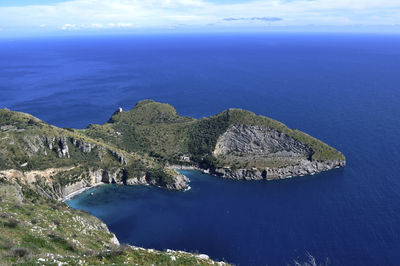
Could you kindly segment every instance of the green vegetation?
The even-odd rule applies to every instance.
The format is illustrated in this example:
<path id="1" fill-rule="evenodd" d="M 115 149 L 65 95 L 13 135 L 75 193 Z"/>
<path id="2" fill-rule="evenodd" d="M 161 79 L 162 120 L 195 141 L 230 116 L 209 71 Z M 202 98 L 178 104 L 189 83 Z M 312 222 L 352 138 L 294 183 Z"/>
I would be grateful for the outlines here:
<path id="1" fill-rule="evenodd" d="M 86 129 L 81 132 L 92 138 L 111 143 L 121 149 L 131 152 L 145 153 L 150 155 L 160 161 L 169 161 L 177 158 L 178 154 L 188 153 L 188 148 L 189 136 L 187 133 L 188 129 L 196 120 L 192 118 L 184 117 L 180 117 L 171 105 L 158 103 L 151 100 L 146 100 L 138 103 L 131 111 L 115 113 L 111 118 L 109 122 L 103 125 L 91 125 Z"/>
<path id="2" fill-rule="evenodd" d="M 113 236 L 100 220 L 84 212 L 72 209 L 65 204 L 41 196 L 27 186 L 2 180 L 0 186 L 0 265 L 7 265 L 21 264 L 26 265 L 58 265 L 62 263 L 69 265 L 128 264 L 149 265 L 210 265 L 215 263 L 208 259 L 204 259 L 194 254 L 176 251 L 162 251 L 149 250 L 123 245 L 115 245 L 111 240 Z"/>
<path id="3" fill-rule="evenodd" d="M 275 129 L 305 144 L 313 150 L 311 159 L 316 161 L 335 160 L 345 160 L 344 155 L 330 146 L 296 129 L 292 130 L 282 123 L 267 117 L 258 115 L 248 111 L 239 109 L 229 109 L 209 118 L 205 118 L 198 120 L 191 118 L 178 116 L 176 110 L 168 104 L 158 103 L 151 100 L 146 100 L 138 103 L 131 111 L 115 113 L 107 124 L 101 125 L 92 125 L 81 132 L 93 138 L 109 142 L 121 149 L 133 152 L 146 153 L 160 162 L 179 163 L 180 156 L 188 154 L 193 162 L 207 165 L 211 159 L 206 157 L 211 156 L 219 137 L 232 125 L 252 125 L 263 126 Z M 217 163 L 218 159 L 212 162 Z"/>
<path id="4" fill-rule="evenodd" d="M 157 180 L 168 182 L 173 182 L 173 178 L 176 174 L 164 169 L 164 165 L 146 153 L 129 152 L 118 148 L 110 142 L 106 142 L 99 138 L 95 139 L 87 136 L 78 130 L 57 128 L 27 114 L 0 109 L 0 170 L 14 169 L 23 172 L 55 168 L 63 170 L 51 175 L 52 186 L 59 187 L 75 183 L 83 178 L 89 178 L 83 174 L 93 170 L 100 169 L 107 171 L 115 172 L 119 169 L 126 174 L 125 178 L 142 176 L 155 171 L 162 171 L 162 180 L 157 176 Z M 46 180 L 39 175 L 36 182 L 45 187 Z M 155 175 L 149 175 L 149 180 Z"/>
<path id="5" fill-rule="evenodd" d="M 6 264 L 20 262 L 28 258 L 42 256 L 48 252 L 54 253 L 60 255 L 75 255 L 82 254 L 85 249 L 97 250 L 99 251 L 111 244 L 112 235 L 107 231 L 105 231 L 101 221 L 94 217 L 80 211 L 75 210 L 62 203 L 42 197 L 30 188 L 16 183 L 3 182 L 0 186 L 0 204 L 1 208 L 0 221 L 0 264 Z"/>

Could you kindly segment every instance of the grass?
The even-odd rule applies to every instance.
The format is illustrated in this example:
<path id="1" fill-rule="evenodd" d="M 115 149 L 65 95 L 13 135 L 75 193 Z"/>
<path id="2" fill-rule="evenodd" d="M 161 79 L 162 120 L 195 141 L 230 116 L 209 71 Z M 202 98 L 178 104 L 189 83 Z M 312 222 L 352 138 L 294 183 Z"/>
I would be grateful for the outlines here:
<path id="1" fill-rule="evenodd" d="M 81 250 L 75 247 L 74 241 L 83 247 L 87 247 L 95 240 L 100 242 L 97 248 L 100 249 L 110 245 L 111 234 L 105 231 L 100 221 L 96 218 L 73 209 L 62 203 L 56 202 L 52 200 L 44 198 L 27 187 L 20 189 L 20 185 L 11 183 L 3 183 L 0 187 L 0 196 L 2 199 L 0 205 L 2 212 L 7 215 L 0 215 L 0 264 L 6 264 L 16 262 L 18 258 L 25 257 L 38 256 L 50 252 L 62 255 L 67 255 L 80 254 Z M 17 250 L 27 250 L 26 254 L 23 256 L 16 255 L 16 253 L 21 254 Z M 20 222 L 14 223 L 10 227 L 10 220 Z M 55 220 L 59 220 L 59 226 L 55 225 Z M 33 219 L 37 219 L 35 223 L 30 222 Z M 21 197 L 12 197 L 17 194 Z"/>

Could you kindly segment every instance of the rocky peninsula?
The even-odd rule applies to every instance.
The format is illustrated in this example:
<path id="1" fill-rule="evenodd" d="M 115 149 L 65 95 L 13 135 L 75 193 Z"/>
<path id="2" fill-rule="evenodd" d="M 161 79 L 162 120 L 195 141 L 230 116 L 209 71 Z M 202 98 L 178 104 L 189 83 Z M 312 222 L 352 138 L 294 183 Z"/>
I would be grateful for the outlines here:
<path id="1" fill-rule="evenodd" d="M 145 100 L 136 104 L 132 110 L 124 111 L 120 107 L 104 125 L 91 124 L 85 129 L 59 128 L 48 124 L 28 114 L 0 109 L 0 175 L 1 187 L 10 187 L 21 200 L 15 203 L 4 190 L 3 197 L 9 199 L 10 205 L 31 202 L 29 209 L 36 209 L 35 201 L 43 202 L 43 210 L 51 212 L 48 206 L 54 205 L 63 210 L 69 210 L 67 206 L 55 203 L 66 199 L 75 193 L 100 184 L 141 185 L 150 185 L 172 190 L 187 191 L 189 180 L 175 169 L 197 169 L 224 178 L 251 180 L 264 180 L 280 179 L 317 173 L 345 166 L 346 162 L 344 155 L 330 146 L 298 130 L 289 128 L 276 120 L 239 109 L 228 109 L 212 117 L 199 119 L 179 116 L 176 110 L 171 105 L 150 100 Z M 113 244 L 118 245 L 117 240 L 100 221 L 96 228 L 106 234 L 104 247 Z M 72 234 L 63 240 L 69 246 L 74 238 Z M 2 223 L 15 218 L 3 214 Z M 35 226 L 33 222 L 25 226 Z M 53 239 L 55 234 L 46 237 Z M 8 210 L 3 205 L 2 210 Z"/>
<path id="2" fill-rule="evenodd" d="M 187 190 L 189 180 L 174 169 L 181 168 L 198 169 L 220 177 L 245 180 L 280 179 L 317 173 L 339 167 L 344 167 L 346 163 L 344 155 L 326 144 L 300 131 L 290 129 L 278 121 L 240 109 L 229 109 L 209 118 L 197 119 L 179 116 L 174 108 L 170 105 L 149 100 L 140 101 L 131 111 L 116 110 L 106 124 L 100 125 L 91 124 L 83 130 L 54 127 L 30 115 L 4 109 L 0 110 L 1 123 L 0 140 L 0 178 L 7 180 L 16 180 L 32 187 L 44 196 L 63 201 L 70 194 L 101 183 L 112 183 L 126 185 L 152 185 L 173 190 Z"/>

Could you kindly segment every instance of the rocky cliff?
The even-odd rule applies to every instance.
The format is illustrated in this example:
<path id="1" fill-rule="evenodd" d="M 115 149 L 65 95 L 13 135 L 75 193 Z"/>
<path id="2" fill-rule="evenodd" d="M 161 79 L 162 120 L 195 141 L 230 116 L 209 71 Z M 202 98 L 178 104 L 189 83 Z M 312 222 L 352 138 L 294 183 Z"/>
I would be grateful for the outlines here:
<path id="1" fill-rule="evenodd" d="M 236 179 L 257 180 L 265 179 L 269 180 L 274 179 L 280 179 L 304 175 L 314 174 L 336 168 L 345 166 L 345 160 L 327 160 L 321 161 L 313 160 L 312 157 L 315 152 L 310 146 L 286 134 L 268 126 L 246 125 L 241 124 L 239 125 L 234 124 L 227 129 L 218 139 L 213 154 L 220 159 L 221 164 L 226 164 L 235 163 L 233 167 L 218 167 L 211 169 L 211 173 L 220 177 Z"/>
<path id="2" fill-rule="evenodd" d="M 308 160 L 299 161 L 298 165 L 292 165 L 284 167 L 276 168 L 266 168 L 261 170 L 257 168 L 245 169 L 218 168 L 207 170 L 212 174 L 220 177 L 233 179 L 256 180 L 269 180 L 290 178 L 298 176 L 311 175 L 336 168 L 345 167 L 345 161 L 340 161 L 334 160 L 330 161 L 318 162 L 317 161 L 313 162 Z"/>
<path id="3" fill-rule="evenodd" d="M 70 168 L 53 168 L 42 170 L 27 171 L 11 170 L 6 170 L 0 171 L 0 179 L 11 181 L 17 181 L 32 188 L 40 194 L 49 198 L 60 200 L 65 200 L 77 192 L 102 184 L 139 185 L 152 185 L 173 190 L 184 190 L 188 189 L 189 180 L 184 176 L 180 174 L 173 174 L 172 181 L 164 182 L 159 179 L 155 179 L 145 175 L 138 177 L 128 177 L 125 170 L 121 167 L 112 169 L 105 169 L 91 168 L 85 169 L 78 166 Z"/>

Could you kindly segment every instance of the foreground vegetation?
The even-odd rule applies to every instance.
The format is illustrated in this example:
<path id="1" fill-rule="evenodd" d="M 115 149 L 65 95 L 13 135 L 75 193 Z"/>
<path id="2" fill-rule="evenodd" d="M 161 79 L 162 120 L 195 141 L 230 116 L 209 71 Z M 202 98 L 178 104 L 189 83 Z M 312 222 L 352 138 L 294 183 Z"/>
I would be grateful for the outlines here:
<path id="1" fill-rule="evenodd" d="M 112 241 L 114 236 L 108 230 L 106 226 L 98 219 L 85 212 L 72 209 L 63 203 L 42 197 L 28 187 L 20 184 L 7 182 L 0 178 L 0 265 L 22 264 L 29 265 L 83 265 L 112 264 L 119 265 L 123 264 L 144 265 L 210 265 L 215 263 L 205 256 L 185 252 L 173 251 L 163 251 L 149 250 L 116 243 Z"/>

